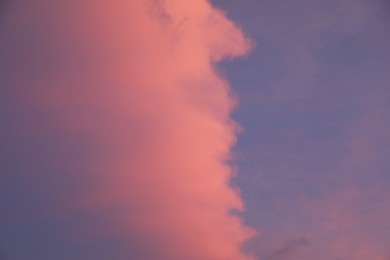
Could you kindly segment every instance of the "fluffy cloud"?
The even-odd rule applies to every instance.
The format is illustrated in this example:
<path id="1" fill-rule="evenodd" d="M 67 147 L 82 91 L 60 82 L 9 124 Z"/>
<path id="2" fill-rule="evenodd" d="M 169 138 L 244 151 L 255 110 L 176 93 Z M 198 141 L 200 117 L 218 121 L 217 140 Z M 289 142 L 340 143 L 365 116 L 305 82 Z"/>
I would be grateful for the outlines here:
<path id="1" fill-rule="evenodd" d="M 203 260 L 252 259 L 240 251 L 242 243 L 254 234 L 230 211 L 243 209 L 243 204 L 236 189 L 231 187 L 229 180 L 233 173 L 229 164 L 231 147 L 235 141 L 237 128 L 229 115 L 235 103 L 227 82 L 216 72 L 214 64 L 224 58 L 241 55 L 247 52 L 249 44 L 240 30 L 219 11 L 203 0 L 127 1 L 55 1 L 41 0 L 32 2 L 23 1 L 11 7 L 1 28 L 4 35 L 2 53 L 7 57 L 1 64 L 4 74 L 2 78 L 3 94 L 1 99 L 8 112 L 7 118 L 19 118 L 16 122 L 10 119 L 9 147 L 18 147 L 10 157 L 18 158 L 22 164 L 19 168 L 7 171 L 31 180 L 31 190 L 35 197 L 31 205 L 43 207 L 42 214 L 65 220 L 68 215 L 83 213 L 88 220 L 104 219 L 102 226 L 78 229 L 76 223 L 70 225 L 68 232 L 73 241 L 93 239 L 106 236 L 120 238 L 121 242 L 136 259 L 184 259 Z"/>

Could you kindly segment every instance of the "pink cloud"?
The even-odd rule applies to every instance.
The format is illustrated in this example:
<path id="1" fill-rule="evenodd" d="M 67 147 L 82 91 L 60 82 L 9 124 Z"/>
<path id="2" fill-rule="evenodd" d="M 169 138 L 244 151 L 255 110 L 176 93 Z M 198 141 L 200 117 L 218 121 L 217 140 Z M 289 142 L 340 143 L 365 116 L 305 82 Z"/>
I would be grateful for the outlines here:
<path id="1" fill-rule="evenodd" d="M 229 212 L 244 209 L 237 190 L 229 185 L 233 170 L 229 164 L 230 150 L 235 141 L 237 127 L 229 116 L 235 102 L 228 84 L 216 71 L 213 65 L 224 58 L 245 54 L 250 46 L 240 30 L 219 11 L 203 0 L 129 1 L 72 1 L 42 1 L 21 4 L 7 20 L 7 30 L 34 30 L 45 37 L 38 40 L 37 46 L 42 53 L 41 58 L 53 63 L 25 80 L 26 89 L 18 95 L 41 111 L 49 111 L 56 119 L 52 134 L 57 138 L 77 142 L 91 150 L 88 160 L 76 162 L 83 171 L 83 177 L 69 172 L 69 178 L 83 180 L 83 190 L 76 194 L 68 193 L 56 214 L 67 214 L 71 211 L 85 211 L 91 216 L 102 214 L 109 216 L 107 225 L 100 230 L 91 230 L 91 234 L 108 234 L 120 236 L 129 243 L 138 237 L 144 254 L 162 259 L 235 259 L 252 259 L 241 251 L 241 244 L 255 233 L 243 225 L 242 220 Z M 71 233 L 75 240 L 89 237 L 85 234 Z M 44 132 L 41 126 L 31 126 L 30 132 Z"/>

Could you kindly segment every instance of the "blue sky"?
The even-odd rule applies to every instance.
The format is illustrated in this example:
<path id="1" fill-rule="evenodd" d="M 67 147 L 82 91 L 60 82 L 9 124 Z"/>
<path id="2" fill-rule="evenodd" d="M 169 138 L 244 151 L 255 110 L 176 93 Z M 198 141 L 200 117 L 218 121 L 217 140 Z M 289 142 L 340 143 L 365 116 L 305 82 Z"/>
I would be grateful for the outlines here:
<path id="1" fill-rule="evenodd" d="M 284 254 L 269 259 L 383 259 L 387 259 L 389 239 L 388 229 L 389 204 L 387 191 L 389 182 L 389 118 L 389 47 L 390 35 L 387 30 L 389 21 L 389 7 L 387 1 L 330 1 L 326 0 L 306 1 L 214 1 L 242 26 L 254 43 L 255 49 L 246 57 L 234 62 L 224 63 L 221 69 L 229 78 L 240 99 L 240 106 L 234 115 L 243 127 L 236 150 L 240 172 L 236 180 L 241 187 L 247 205 L 246 220 L 260 230 L 260 236 L 248 244 L 249 250 L 255 250 L 261 259 L 267 259 L 274 252 L 304 238 L 305 243 L 299 243 Z M 356 246 L 371 248 L 359 254 Z M 340 242 L 344 245 L 343 252 L 337 252 Z"/>

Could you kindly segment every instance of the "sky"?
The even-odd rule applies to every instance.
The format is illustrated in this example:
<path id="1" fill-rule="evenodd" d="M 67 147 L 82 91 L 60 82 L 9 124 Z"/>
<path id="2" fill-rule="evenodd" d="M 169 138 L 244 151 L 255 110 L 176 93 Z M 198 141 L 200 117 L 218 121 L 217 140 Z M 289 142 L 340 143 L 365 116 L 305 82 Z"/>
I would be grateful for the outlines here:
<path id="1" fill-rule="evenodd" d="M 2 0 L 0 4 L 0 260 L 98 260 L 103 259 L 136 260 L 390 260 L 390 73 L 390 3 L 386 0 L 140 0 L 54 1 Z"/>

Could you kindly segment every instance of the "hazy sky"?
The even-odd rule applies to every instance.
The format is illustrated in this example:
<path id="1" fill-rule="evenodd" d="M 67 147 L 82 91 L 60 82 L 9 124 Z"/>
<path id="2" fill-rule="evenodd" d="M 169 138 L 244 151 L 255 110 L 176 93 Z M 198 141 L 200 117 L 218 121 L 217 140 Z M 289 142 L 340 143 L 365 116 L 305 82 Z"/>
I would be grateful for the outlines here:
<path id="1" fill-rule="evenodd" d="M 237 180 L 247 206 L 245 217 L 247 223 L 260 231 L 260 235 L 248 244 L 248 249 L 255 252 L 260 259 L 390 259 L 390 166 L 389 162 L 390 145 L 390 34 L 388 30 L 390 23 L 390 4 L 386 1 L 363 1 L 357 0 L 333 1 L 329 0 L 265 1 L 216 1 L 247 33 L 257 46 L 245 59 L 223 65 L 222 70 L 229 78 L 240 98 L 240 105 L 234 116 L 244 128 L 235 151 L 239 170 Z"/>
<path id="2" fill-rule="evenodd" d="M 95 1 L 8 0 L 0 2 L 0 260 L 106 260 L 390 260 L 390 3 L 386 0 L 214 0 L 99 0 Z"/>

